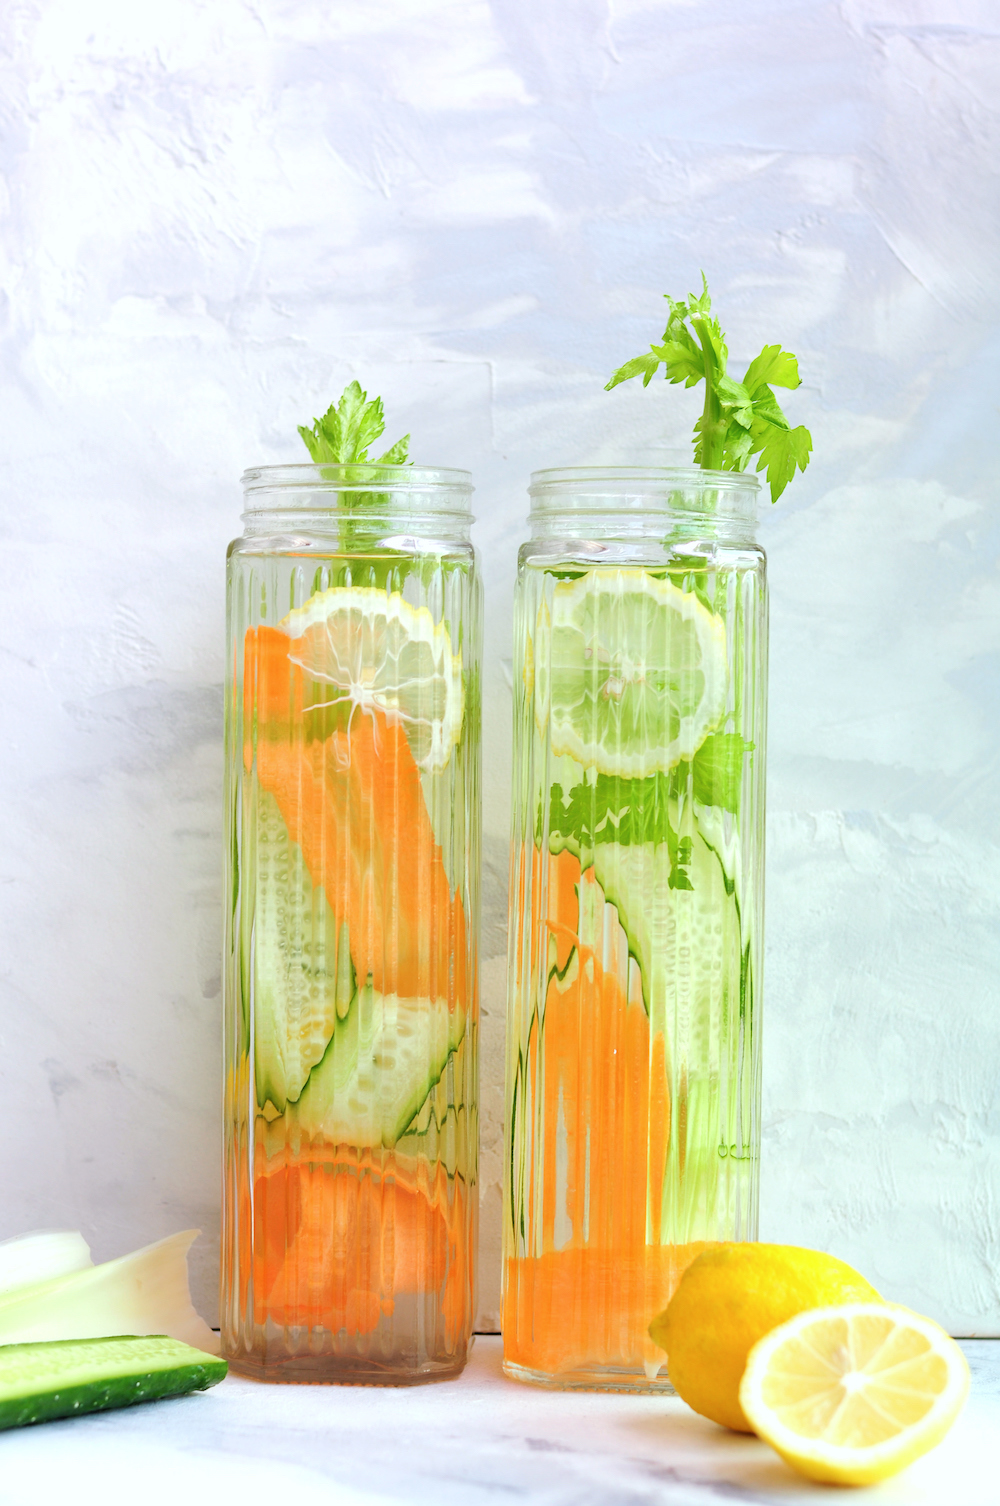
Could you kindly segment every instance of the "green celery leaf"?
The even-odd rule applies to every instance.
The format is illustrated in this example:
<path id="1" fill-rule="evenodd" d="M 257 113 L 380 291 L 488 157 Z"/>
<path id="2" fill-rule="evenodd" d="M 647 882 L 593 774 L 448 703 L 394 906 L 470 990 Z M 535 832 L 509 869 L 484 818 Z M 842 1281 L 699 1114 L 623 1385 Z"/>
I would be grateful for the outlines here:
<path id="1" fill-rule="evenodd" d="M 804 472 L 808 463 L 812 447 L 811 435 L 805 427 L 800 426 L 793 430 L 779 426 L 755 413 L 751 454 L 758 454 L 757 472 L 766 469 L 772 502 L 776 501 L 795 473 L 796 467 Z"/>
<path id="2" fill-rule="evenodd" d="M 604 390 L 609 391 L 622 382 L 629 380 L 638 375 L 643 375 L 643 386 L 647 385 L 655 373 L 660 363 L 660 359 L 652 350 L 649 354 L 637 357 L 627 362 L 614 373 L 612 377 L 606 385 Z"/>
<path id="3" fill-rule="evenodd" d="M 739 733 L 716 733 L 708 737 L 697 751 L 692 762 L 693 790 L 695 798 L 705 805 L 716 806 L 735 814 L 738 809 L 745 755 L 753 750 L 754 743 L 746 741 Z"/>
<path id="4" fill-rule="evenodd" d="M 670 306 L 670 317 L 664 339 L 669 340 L 679 338 L 680 331 L 686 333 L 686 324 L 690 314 L 690 310 L 686 301 L 673 299 L 670 294 L 663 295 Z"/>
<path id="5" fill-rule="evenodd" d="M 731 422 L 748 431 L 751 427 L 753 415 L 753 405 L 750 393 L 745 385 L 727 376 L 719 376 L 716 385 L 722 410 Z"/>
<path id="6" fill-rule="evenodd" d="M 706 274 L 702 270 L 701 274 L 702 282 L 702 291 L 700 295 L 689 294 L 687 305 L 688 315 L 700 314 L 709 315 L 711 308 L 711 298 L 708 291 Z M 683 308 L 683 303 L 677 306 Z"/>
<path id="7" fill-rule="evenodd" d="M 649 353 L 625 363 L 606 385 L 606 390 L 641 374 L 645 387 L 663 364 L 667 380 L 691 387 L 704 380 L 706 384 L 704 410 L 694 426 L 696 466 L 743 472 L 753 454 L 759 454 L 758 471 L 766 469 L 773 502 L 778 498 L 797 468 L 805 470 L 812 450 L 812 438 L 804 427 L 791 430 L 769 384 L 792 389 L 800 385 L 797 358 L 778 344 L 766 346 L 751 363 L 741 384 L 727 373 L 728 352 L 725 336 L 718 319 L 712 315 L 706 276 L 702 273 L 702 292 L 679 301 L 666 294 L 671 314 L 661 343 L 651 345 Z"/>
<path id="8" fill-rule="evenodd" d="M 317 419 L 314 423 L 314 429 L 309 429 L 303 426 L 298 426 L 298 431 L 308 449 L 313 462 L 317 464 L 330 461 L 333 457 L 329 452 L 329 447 L 319 431 L 319 423 Z"/>
<path id="9" fill-rule="evenodd" d="M 723 441 L 723 469 L 740 472 L 745 469 L 751 453 L 752 435 L 735 421 L 730 424 Z"/>
<path id="10" fill-rule="evenodd" d="M 797 388 L 801 383 L 798 368 L 797 358 L 789 352 L 783 350 L 780 345 L 765 346 L 760 354 L 751 363 L 744 378 L 744 385 L 754 394 L 764 385 L 776 385 L 791 389 Z"/>
<path id="11" fill-rule="evenodd" d="M 407 460 L 410 437 L 408 433 L 399 440 L 379 458 L 378 464 L 404 464 Z"/>
<path id="12" fill-rule="evenodd" d="M 683 339 L 667 339 L 666 334 L 662 344 L 651 346 L 652 353 L 666 365 L 666 379 L 675 384 L 682 382 L 689 388 L 705 378 L 705 362 L 703 353 L 697 343 L 685 330 Z"/>
<path id="13" fill-rule="evenodd" d="M 675 797 L 674 774 L 661 774 L 646 778 L 628 779 L 599 774 L 593 782 L 582 782 L 565 794 L 559 784 L 551 786 L 549 816 L 550 849 L 557 852 L 567 848 L 574 852 L 584 868 L 592 864 L 594 847 L 603 843 L 615 843 L 622 846 L 647 843 L 666 844 L 671 859 L 671 876 L 678 875 L 673 887 L 684 887 L 682 868 L 690 859 L 690 842 L 686 859 L 684 846 L 670 822 L 668 802 Z"/>
<path id="14" fill-rule="evenodd" d="M 686 836 L 679 839 L 676 844 L 676 849 L 671 850 L 671 867 L 668 877 L 668 888 L 675 890 L 684 890 L 693 891 L 694 887 L 686 870 L 690 865 L 692 859 L 693 843 L 690 836 Z"/>
<path id="15" fill-rule="evenodd" d="M 358 382 L 354 380 L 345 390 L 336 409 L 339 425 L 340 462 L 347 463 L 368 461 L 368 446 L 384 433 L 384 414 L 381 399 L 376 397 L 370 401 Z"/>
<path id="16" fill-rule="evenodd" d="M 753 401 L 753 413 L 756 424 L 756 432 L 764 433 L 765 423 L 787 430 L 790 426 L 784 413 L 771 389 L 765 386 L 759 390 Z"/>
<path id="17" fill-rule="evenodd" d="M 344 391 L 338 403 L 332 404 L 322 418 L 315 419 L 311 430 L 300 425 L 299 430 L 314 462 L 346 465 L 368 463 L 368 447 L 383 434 L 385 425 L 382 401 L 378 397 L 368 400 L 367 394 L 355 379 Z M 383 463 L 401 463 L 388 458 L 408 443 L 409 435 L 405 440 L 398 441 L 383 458 Z"/>
<path id="18" fill-rule="evenodd" d="M 671 889 L 690 889 L 691 837 L 679 835 L 672 822 L 681 801 L 693 797 L 699 803 L 736 813 L 739 809 L 745 758 L 755 746 L 736 733 L 717 733 L 708 737 L 690 762 L 682 763 L 670 772 L 637 779 L 598 775 L 565 791 L 559 783 L 552 785 L 549 795 L 549 845 L 551 852 L 572 851 L 585 869 L 594 863 L 596 850 L 601 844 L 666 846 L 670 863 L 668 882 Z"/>
<path id="19" fill-rule="evenodd" d="M 706 431 L 715 431 L 715 420 L 710 418 L 703 413 L 694 424 L 694 433 L 696 437 L 694 459 L 696 466 L 710 468 L 707 458 L 708 444 L 706 440 Z"/>

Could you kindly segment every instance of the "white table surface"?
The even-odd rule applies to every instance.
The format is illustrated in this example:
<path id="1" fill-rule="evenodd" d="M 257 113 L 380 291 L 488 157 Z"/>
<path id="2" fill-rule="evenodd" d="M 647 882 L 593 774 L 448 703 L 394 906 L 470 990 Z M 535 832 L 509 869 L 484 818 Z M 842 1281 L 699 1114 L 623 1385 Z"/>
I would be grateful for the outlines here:
<path id="1" fill-rule="evenodd" d="M 244 1506 L 386 1506 L 387 1502 L 461 1506 L 525 1501 L 533 1506 L 702 1506 L 714 1502 L 777 1503 L 828 1502 L 924 1503 L 928 1506 L 997 1506 L 1000 1501 L 1000 1340 L 963 1343 L 973 1371 L 973 1392 L 964 1412 L 942 1445 L 904 1474 L 882 1486 L 844 1493 L 798 1479 L 759 1439 L 731 1434 L 698 1417 L 676 1398 L 546 1391 L 508 1381 L 501 1375 L 499 1338 L 478 1337 L 468 1368 L 459 1380 L 414 1388 L 373 1388 L 265 1385 L 231 1377 L 208 1393 L 0 1434 L 0 1504 L 73 1502 L 73 1506 L 150 1506 L 207 1501 Z"/>

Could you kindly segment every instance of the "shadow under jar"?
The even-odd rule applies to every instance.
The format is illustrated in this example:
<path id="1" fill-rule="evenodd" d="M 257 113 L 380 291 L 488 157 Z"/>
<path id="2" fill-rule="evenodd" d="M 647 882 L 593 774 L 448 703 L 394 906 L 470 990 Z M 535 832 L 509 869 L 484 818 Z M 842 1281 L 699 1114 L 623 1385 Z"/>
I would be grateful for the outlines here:
<path id="1" fill-rule="evenodd" d="M 551 1386 L 669 1391 L 664 1354 L 648 1336 L 648 1323 L 665 1307 L 688 1263 L 713 1242 L 756 1239 L 759 1136 L 759 1018 L 762 951 L 767 610 L 764 555 L 754 540 L 757 481 L 731 472 L 624 469 L 545 470 L 532 477 L 532 541 L 521 548 L 515 601 L 513 830 L 509 954 L 503 1300 L 504 1370 L 514 1378 Z"/>
<path id="2" fill-rule="evenodd" d="M 409 1384 L 454 1376 L 465 1364 L 474 1313 L 477 1210 L 477 1080 L 480 779 L 479 671 L 482 603 L 475 554 L 469 540 L 471 483 L 467 472 L 378 465 L 294 465 L 246 472 L 244 535 L 229 547 L 226 724 L 225 1165 L 221 1302 L 223 1349 L 234 1372 L 267 1380 Z"/>

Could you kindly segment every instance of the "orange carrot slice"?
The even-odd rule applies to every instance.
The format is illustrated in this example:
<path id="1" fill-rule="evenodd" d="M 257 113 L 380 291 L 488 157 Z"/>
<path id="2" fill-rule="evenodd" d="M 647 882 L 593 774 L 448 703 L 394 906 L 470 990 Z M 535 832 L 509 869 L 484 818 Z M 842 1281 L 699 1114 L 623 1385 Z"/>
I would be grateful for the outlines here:
<path id="1" fill-rule="evenodd" d="M 652 1245 L 628 1252 L 618 1244 L 611 1248 L 572 1248 L 507 1261 L 502 1324 L 505 1361 L 551 1375 L 596 1366 L 628 1369 L 665 1364 L 666 1355 L 648 1336 L 648 1323 L 667 1304 L 687 1266 L 710 1245 L 703 1241 L 682 1245 Z"/>
<path id="2" fill-rule="evenodd" d="M 286 1164 L 256 1178 L 254 1202 L 255 1233 L 253 1274 L 256 1323 L 269 1319 L 282 1326 L 321 1326 L 333 1333 L 365 1334 L 392 1313 L 396 1295 L 425 1294 L 439 1303 L 442 1319 L 453 1336 L 463 1327 L 471 1298 L 471 1276 L 465 1232 L 465 1197 L 463 1184 L 449 1180 L 443 1168 L 414 1170 L 390 1159 L 378 1167 L 348 1153 L 329 1163 Z"/>

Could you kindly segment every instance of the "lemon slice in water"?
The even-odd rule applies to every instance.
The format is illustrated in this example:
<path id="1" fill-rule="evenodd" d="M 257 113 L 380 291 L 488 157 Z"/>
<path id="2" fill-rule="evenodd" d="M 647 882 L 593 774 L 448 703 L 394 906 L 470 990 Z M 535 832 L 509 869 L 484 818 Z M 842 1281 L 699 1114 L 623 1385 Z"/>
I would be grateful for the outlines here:
<path id="1" fill-rule="evenodd" d="M 427 607 L 411 605 L 398 591 L 389 593 L 374 587 L 337 587 L 315 594 L 303 607 L 292 610 L 278 625 L 290 635 L 289 658 L 315 680 L 330 686 L 329 704 L 353 705 L 364 711 L 377 710 L 403 725 L 417 765 L 432 774 L 445 768 L 461 733 L 464 704 L 461 657 L 454 654 L 446 622 L 436 622 Z"/>
<path id="2" fill-rule="evenodd" d="M 958 1345 L 934 1322 L 897 1307 L 865 1303 L 804 1311 L 772 1331 L 752 1348 L 740 1387 L 740 1404 L 757 1433 L 798 1471 L 816 1480 L 849 1485 L 869 1484 L 893 1475 L 938 1443 L 959 1413 L 969 1390 L 969 1367 Z"/>
<path id="3" fill-rule="evenodd" d="M 550 608 L 543 606 L 538 615 L 534 645 L 536 715 L 542 729 L 548 721 L 552 749 L 604 774 L 633 778 L 668 770 L 694 753 L 724 715 L 727 689 L 726 631 L 723 621 L 704 606 L 697 596 L 641 569 L 594 570 L 573 581 L 556 581 Z"/>

